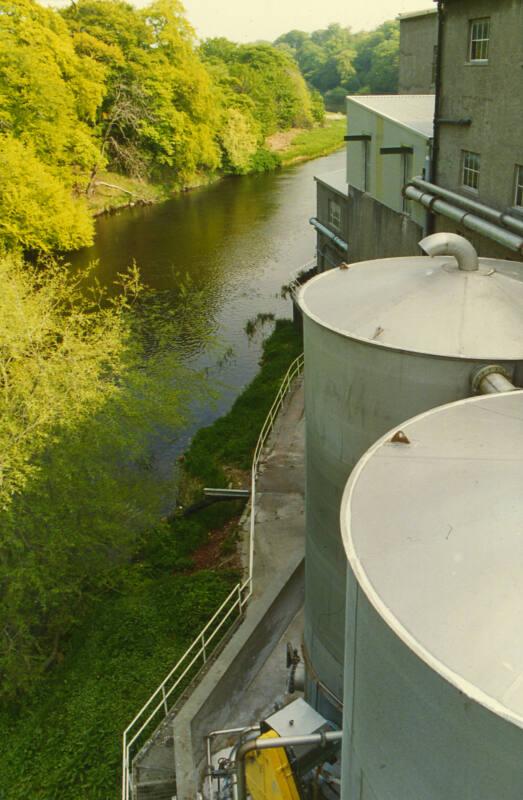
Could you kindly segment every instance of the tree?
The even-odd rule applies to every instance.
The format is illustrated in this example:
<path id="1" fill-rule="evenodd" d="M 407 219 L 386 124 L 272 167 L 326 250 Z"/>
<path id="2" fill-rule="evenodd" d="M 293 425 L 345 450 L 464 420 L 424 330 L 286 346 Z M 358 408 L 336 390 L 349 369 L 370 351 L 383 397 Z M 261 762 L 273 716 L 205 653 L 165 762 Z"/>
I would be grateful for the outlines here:
<path id="1" fill-rule="evenodd" d="M 108 65 L 107 92 L 99 112 L 99 121 L 102 134 L 102 152 L 107 155 L 112 168 L 137 177 L 159 177 L 170 171 L 175 185 L 183 186 L 200 171 L 212 171 L 218 168 L 220 157 L 213 126 L 214 99 L 212 82 L 196 51 L 194 32 L 184 16 L 182 7 L 178 0 L 159 0 L 139 11 L 121 0 L 81 0 L 63 12 L 79 49 L 85 49 L 85 34 L 101 44 L 99 48 L 91 50 L 93 57 Z"/>
<path id="2" fill-rule="evenodd" d="M 0 314 L 3 322 L 0 331 L 0 504 L 0 694 L 9 697 L 28 687 L 58 654 L 60 641 L 77 619 L 88 599 L 124 581 L 127 563 L 140 546 L 142 538 L 159 520 L 167 484 L 151 469 L 150 442 L 160 427 L 171 438 L 199 381 L 182 368 L 171 345 L 176 325 L 183 324 L 167 311 L 150 309 L 146 329 L 142 327 L 140 305 L 144 300 L 135 271 L 123 280 L 122 293 L 112 301 L 97 291 L 88 294 L 81 275 L 73 281 L 65 267 L 48 260 L 44 269 L 30 266 L 13 254 L 0 258 Z M 196 307 L 187 302 L 188 312 L 198 320 L 197 293 L 191 293 Z"/>
<path id="3" fill-rule="evenodd" d="M 202 44 L 201 51 L 206 63 L 216 70 L 217 65 L 222 65 L 221 73 L 215 70 L 215 75 L 220 75 L 220 85 L 225 95 L 225 104 L 234 106 L 244 110 L 248 107 L 259 126 L 262 139 L 280 129 L 287 129 L 293 126 L 310 126 L 314 119 L 312 98 L 304 80 L 292 58 L 284 51 L 269 44 L 236 45 L 223 39 L 210 39 Z"/>
<path id="4" fill-rule="evenodd" d="M 304 76 L 310 85 L 320 91 L 331 110 L 343 110 L 345 94 L 350 93 L 392 93 L 397 91 L 399 60 L 399 27 L 396 21 L 383 22 L 375 31 L 356 33 L 336 23 L 307 35 L 297 31 L 291 31 L 275 40 L 277 45 L 289 47 Z"/>
<path id="5" fill-rule="evenodd" d="M 46 239 L 60 249 L 89 243 L 92 233 L 91 224 L 85 206 L 80 202 L 73 208 L 78 192 L 82 190 L 94 165 L 101 161 L 96 139 L 95 122 L 96 112 L 104 93 L 103 68 L 88 56 L 76 53 L 65 23 L 54 11 L 42 7 L 31 0 L 0 0 L 0 133 L 9 151 L 4 157 L 4 165 L 14 168 L 14 173 L 3 180 L 0 203 L 21 220 L 28 238 L 38 240 L 42 229 L 31 231 L 31 215 L 23 204 L 32 200 L 24 181 L 29 179 L 33 193 L 32 212 L 37 214 L 38 192 L 43 192 L 42 213 L 48 215 L 53 233 Z M 65 234 L 65 215 L 71 219 L 73 229 Z M 20 145 L 17 153 L 12 142 L 16 139 Z M 23 163 L 23 147 L 27 155 L 27 164 Z M 68 210 L 60 213 L 61 204 Z M 35 175 L 31 180 L 31 171 L 34 167 Z"/>
<path id="6" fill-rule="evenodd" d="M 60 176 L 37 157 L 32 144 L 25 145 L 11 135 L 0 135 L 0 240 L 5 246 L 14 248 L 20 246 L 27 250 L 46 252 L 75 249 L 91 242 L 93 225 L 84 200 L 74 197 Z"/>

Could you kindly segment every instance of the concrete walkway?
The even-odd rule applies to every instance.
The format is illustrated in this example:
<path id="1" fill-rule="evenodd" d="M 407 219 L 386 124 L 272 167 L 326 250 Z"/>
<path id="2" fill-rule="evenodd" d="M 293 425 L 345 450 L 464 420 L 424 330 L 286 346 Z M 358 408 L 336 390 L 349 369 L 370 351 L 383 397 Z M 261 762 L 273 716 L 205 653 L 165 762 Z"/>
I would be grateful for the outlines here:
<path id="1" fill-rule="evenodd" d="M 242 726 L 257 722 L 272 711 L 275 703 L 283 700 L 287 675 L 285 663 L 285 644 L 288 639 L 298 646 L 302 637 L 304 535 L 304 423 L 302 379 L 298 379 L 287 397 L 262 455 L 257 486 L 253 591 L 244 620 L 183 705 L 175 709 L 138 763 L 144 786 L 136 798 L 164 798 L 174 795 L 174 771 L 176 775 L 176 800 L 195 800 L 198 796 L 205 757 L 204 738 L 211 730 Z M 249 521 L 247 517 L 244 529 L 242 559 L 247 563 Z"/>

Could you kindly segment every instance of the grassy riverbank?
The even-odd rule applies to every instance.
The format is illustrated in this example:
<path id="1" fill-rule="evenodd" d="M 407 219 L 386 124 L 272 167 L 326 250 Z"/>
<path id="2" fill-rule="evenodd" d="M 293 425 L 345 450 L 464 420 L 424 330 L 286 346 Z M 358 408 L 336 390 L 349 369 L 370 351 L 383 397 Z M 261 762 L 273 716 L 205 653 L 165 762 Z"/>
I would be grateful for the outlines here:
<path id="1" fill-rule="evenodd" d="M 116 800 L 119 789 L 120 742 L 122 730 L 237 581 L 239 573 L 235 550 L 236 526 L 241 507 L 237 501 L 217 504 L 186 517 L 157 525 L 118 590 L 97 600 L 65 646 L 61 662 L 29 697 L 25 697 L 20 709 L 0 710 L 0 735 L 3 741 L 0 762 L 0 798 L 11 800 Z M 201 498 L 203 484 L 222 485 L 243 483 L 260 428 L 288 365 L 299 353 L 302 345 L 291 321 L 278 321 L 274 332 L 265 342 L 260 372 L 239 397 L 229 413 L 196 435 L 184 458 L 181 500 L 186 508 Z"/>
<path id="2" fill-rule="evenodd" d="M 345 118 L 340 115 L 331 114 L 326 117 L 325 124 L 308 129 L 295 128 L 273 135 L 267 142 L 268 148 L 275 157 L 273 163 L 275 167 L 289 165 L 329 155 L 342 147 L 346 124 Z M 90 209 L 95 216 L 134 206 L 162 202 L 178 193 L 166 184 L 157 184 L 130 178 L 114 173 L 102 173 L 94 190 L 88 200 Z M 202 175 L 183 189 L 188 190 L 208 185 L 221 179 L 220 174 Z"/>
<path id="3" fill-rule="evenodd" d="M 283 150 L 279 153 L 283 165 L 285 166 L 329 155 L 343 147 L 346 122 L 345 118 L 334 116 L 327 119 L 324 126 L 296 132 Z"/>

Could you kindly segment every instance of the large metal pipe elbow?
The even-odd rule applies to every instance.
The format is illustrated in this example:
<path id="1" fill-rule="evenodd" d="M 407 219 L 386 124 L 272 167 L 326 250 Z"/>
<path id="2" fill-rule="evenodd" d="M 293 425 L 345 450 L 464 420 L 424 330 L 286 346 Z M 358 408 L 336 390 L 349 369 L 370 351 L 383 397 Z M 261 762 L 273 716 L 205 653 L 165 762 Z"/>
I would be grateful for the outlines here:
<path id="1" fill-rule="evenodd" d="M 517 388 L 512 381 L 512 377 L 508 371 L 503 367 L 499 365 L 488 365 L 476 371 L 472 377 L 472 388 L 474 393 L 481 394 L 497 394 L 515 391 Z"/>
<path id="2" fill-rule="evenodd" d="M 457 234 L 441 232 L 426 237 L 419 242 L 419 245 L 422 250 L 432 257 L 439 255 L 451 255 L 455 257 L 458 263 L 459 269 L 465 271 L 477 271 L 479 267 L 477 252 L 471 243 L 463 237 Z"/>

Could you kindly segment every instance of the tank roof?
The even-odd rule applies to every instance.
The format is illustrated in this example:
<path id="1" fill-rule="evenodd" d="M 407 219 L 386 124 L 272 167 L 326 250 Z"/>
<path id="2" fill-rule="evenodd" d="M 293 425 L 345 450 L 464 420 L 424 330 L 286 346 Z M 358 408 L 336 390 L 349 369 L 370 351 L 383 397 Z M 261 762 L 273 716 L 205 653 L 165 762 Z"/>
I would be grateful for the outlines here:
<path id="1" fill-rule="evenodd" d="M 479 259 L 480 269 L 474 273 L 460 270 L 453 256 L 420 256 L 376 260 L 354 263 L 348 269 L 338 268 L 322 273 L 304 285 L 299 293 L 299 303 L 304 313 L 319 324 L 347 337 L 398 350 L 473 360 L 518 360 L 523 358 L 523 268 L 513 262 L 490 259 Z"/>
<path id="2" fill-rule="evenodd" d="M 523 617 L 523 391 L 473 398 L 437 408 L 400 425 L 409 443 L 391 442 L 395 430 L 378 441 L 357 464 L 345 489 L 341 512 L 342 536 L 351 567 L 363 591 L 383 619 L 412 651 L 463 693 L 508 720 L 523 728 L 523 639 L 520 628 Z"/>

